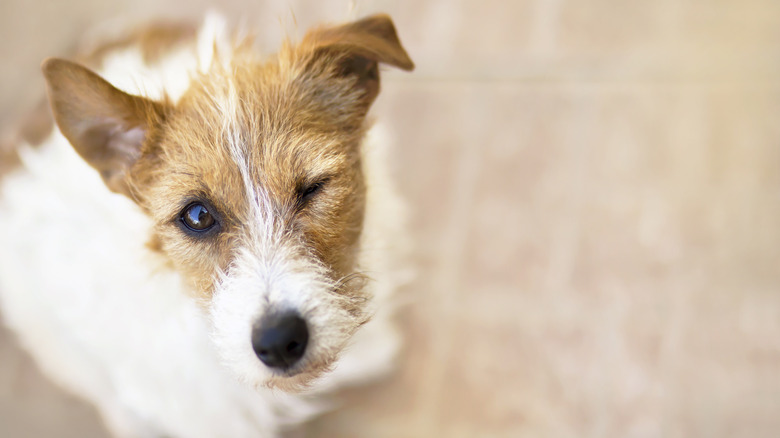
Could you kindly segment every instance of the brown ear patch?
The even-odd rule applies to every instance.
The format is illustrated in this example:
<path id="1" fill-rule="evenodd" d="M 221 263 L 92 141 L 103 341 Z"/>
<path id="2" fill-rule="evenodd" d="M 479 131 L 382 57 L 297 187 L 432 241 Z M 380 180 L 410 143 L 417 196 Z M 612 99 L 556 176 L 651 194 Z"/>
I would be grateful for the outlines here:
<path id="1" fill-rule="evenodd" d="M 164 114 L 164 105 L 142 97 L 130 95 L 119 90 L 90 70 L 76 63 L 60 59 L 50 58 L 41 65 L 47 84 L 47 92 L 54 117 L 61 131 L 81 157 L 99 172 L 111 190 L 130 195 L 126 179 L 130 167 L 140 157 L 142 146 L 149 132 L 162 121 Z"/>
<path id="2" fill-rule="evenodd" d="M 409 71 L 414 69 L 414 64 L 402 46 L 393 23 L 389 16 L 381 13 L 357 21 L 334 27 L 323 27 L 311 31 L 305 36 L 301 45 L 310 48 L 314 54 L 314 62 L 322 61 L 335 63 L 335 71 L 340 77 L 352 76 L 356 78 L 356 87 L 364 90 L 364 101 L 367 106 L 371 104 L 379 91 L 379 73 L 378 64 L 383 63 Z"/>
<path id="3" fill-rule="evenodd" d="M 385 14 L 377 14 L 357 21 L 334 27 L 316 29 L 308 33 L 304 39 L 304 44 L 308 43 L 319 49 L 349 53 L 353 55 L 357 55 L 373 61 L 390 65 L 409 71 L 414 70 L 414 64 L 402 46 L 391 18 Z"/>

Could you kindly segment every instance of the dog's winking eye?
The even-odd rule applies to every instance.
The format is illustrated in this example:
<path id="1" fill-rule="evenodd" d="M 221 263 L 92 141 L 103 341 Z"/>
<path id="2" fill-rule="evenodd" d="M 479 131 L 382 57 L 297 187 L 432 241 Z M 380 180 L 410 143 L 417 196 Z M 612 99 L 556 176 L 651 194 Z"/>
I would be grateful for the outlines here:
<path id="1" fill-rule="evenodd" d="M 298 200 L 300 205 L 303 206 L 313 198 L 316 194 L 320 192 L 329 179 L 325 178 L 314 183 L 306 185 L 300 187 L 298 191 Z"/>
<path id="2" fill-rule="evenodd" d="M 181 221 L 185 227 L 192 231 L 201 232 L 211 229 L 216 223 L 216 221 L 213 216 L 209 211 L 206 206 L 200 203 L 192 203 L 183 210 L 181 216 Z"/>

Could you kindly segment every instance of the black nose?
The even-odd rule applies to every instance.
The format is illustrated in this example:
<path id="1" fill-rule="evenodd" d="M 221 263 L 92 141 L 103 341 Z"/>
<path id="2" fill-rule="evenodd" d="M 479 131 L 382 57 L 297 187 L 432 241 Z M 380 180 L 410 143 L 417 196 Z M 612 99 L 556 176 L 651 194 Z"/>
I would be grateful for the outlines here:
<path id="1" fill-rule="evenodd" d="M 273 368 L 286 369 L 295 364 L 304 354 L 309 337 L 306 322 L 296 313 L 286 313 L 278 315 L 274 315 L 264 318 L 262 322 L 253 329 L 252 336 L 252 346 L 258 358 L 267 366 Z"/>

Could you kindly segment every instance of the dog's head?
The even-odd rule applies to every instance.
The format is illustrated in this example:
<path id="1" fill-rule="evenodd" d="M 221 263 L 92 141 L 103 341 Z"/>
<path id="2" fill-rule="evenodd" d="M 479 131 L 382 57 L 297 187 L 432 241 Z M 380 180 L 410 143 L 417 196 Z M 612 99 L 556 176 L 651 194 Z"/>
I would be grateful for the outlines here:
<path id="1" fill-rule="evenodd" d="M 329 368 L 354 331 L 369 318 L 367 295 L 357 262 L 365 199 L 359 145 L 365 129 L 365 116 L 379 89 L 378 62 L 409 70 L 414 66 L 399 41 L 389 17 L 380 15 L 336 27 L 319 28 L 309 32 L 298 45 L 285 44 L 275 58 L 262 60 L 240 45 L 225 62 L 214 62 L 208 70 L 194 77 L 188 90 L 174 103 L 167 99 L 156 101 L 122 92 L 83 66 L 56 58 L 43 63 L 50 101 L 58 127 L 79 154 L 100 173 L 108 187 L 133 199 L 150 217 L 154 225 L 149 247 L 164 254 L 191 285 L 212 316 L 215 342 L 223 358 L 247 382 L 291 389 L 304 385 Z"/>

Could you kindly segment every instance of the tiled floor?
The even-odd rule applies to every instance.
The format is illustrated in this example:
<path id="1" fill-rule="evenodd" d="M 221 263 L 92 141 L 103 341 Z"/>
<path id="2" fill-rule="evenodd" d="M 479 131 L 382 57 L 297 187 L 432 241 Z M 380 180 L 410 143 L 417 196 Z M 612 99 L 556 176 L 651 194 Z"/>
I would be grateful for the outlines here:
<path id="1" fill-rule="evenodd" d="M 391 2 L 379 0 L 360 2 L 359 12 L 390 11 L 418 68 L 413 75 L 390 72 L 374 112 L 393 128 L 398 146 L 395 164 L 401 188 L 415 210 L 412 225 L 419 276 L 404 292 L 415 298 L 402 319 L 410 340 L 401 369 L 392 380 L 341 395 L 342 408 L 313 422 L 298 435 L 337 437 L 525 436 L 584 437 L 774 437 L 780 433 L 780 182 L 780 5 L 771 0 L 691 2 L 672 0 L 649 2 L 535 0 L 526 2 L 466 1 Z M 39 85 L 29 81 L 40 58 L 64 49 L 81 25 L 119 14 L 118 4 L 134 5 L 131 18 L 173 13 L 185 2 L 129 1 L 113 4 L 80 0 L 62 6 L 7 0 L 0 7 L 0 49 L 6 66 L 0 69 L 0 114 L 6 115 Z M 103 436 L 93 412 L 47 384 L 4 332 L 0 338 L 0 436 Z M 335 20 L 347 17 L 348 1 L 293 1 L 250 5 L 230 2 L 222 9 L 273 24 L 293 10 L 302 28 L 320 18 Z M 203 2 L 195 2 L 186 15 L 199 15 Z"/>

